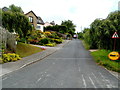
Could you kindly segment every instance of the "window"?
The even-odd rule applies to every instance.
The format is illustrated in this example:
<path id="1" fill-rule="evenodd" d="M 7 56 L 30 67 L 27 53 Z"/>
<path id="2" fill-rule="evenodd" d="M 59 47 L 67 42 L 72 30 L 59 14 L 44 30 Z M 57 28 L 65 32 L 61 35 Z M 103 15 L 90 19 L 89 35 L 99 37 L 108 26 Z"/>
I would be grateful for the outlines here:
<path id="1" fill-rule="evenodd" d="M 33 22 L 33 17 L 31 16 L 29 16 L 29 20 L 32 24 Z"/>
<path id="2" fill-rule="evenodd" d="M 38 26 L 35 28 L 39 29 L 42 27 Z"/>

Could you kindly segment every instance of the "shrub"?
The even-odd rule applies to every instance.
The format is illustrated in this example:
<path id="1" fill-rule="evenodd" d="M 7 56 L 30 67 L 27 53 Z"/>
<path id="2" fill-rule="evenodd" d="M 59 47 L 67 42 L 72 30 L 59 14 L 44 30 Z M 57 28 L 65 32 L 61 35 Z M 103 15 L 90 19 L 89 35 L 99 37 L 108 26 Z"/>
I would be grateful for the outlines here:
<path id="1" fill-rule="evenodd" d="M 51 32 L 46 31 L 46 32 L 43 33 L 48 36 L 51 35 Z"/>
<path id="2" fill-rule="evenodd" d="M 2 58 L 4 63 L 9 62 L 11 61 L 9 55 L 5 54 L 4 53 Z"/>
<path id="3" fill-rule="evenodd" d="M 62 43 L 62 39 L 54 39 L 54 42 L 58 44 Z"/>
<path id="4" fill-rule="evenodd" d="M 37 40 L 32 39 L 34 40 L 28 41 L 32 44 L 38 44 L 40 42 Z"/>
<path id="5" fill-rule="evenodd" d="M 51 44 L 44 44 L 47 46 L 53 47 L 57 44 L 53 43 L 49 43 Z"/>
<path id="6" fill-rule="evenodd" d="M 55 38 L 55 35 L 49 35 L 48 38 Z"/>
<path id="7" fill-rule="evenodd" d="M 44 38 L 40 40 L 39 43 L 41 45 L 47 44 L 50 43 L 50 39 L 48 38 Z"/>
<path id="8" fill-rule="evenodd" d="M 55 39 L 60 39 L 60 37 L 59 36 L 55 36 Z"/>
<path id="9" fill-rule="evenodd" d="M 18 54 L 13 53 L 9 53 L 7 54 L 3 54 L 2 59 L 3 64 L 4 63 L 14 61 L 20 60 L 21 59 Z"/>
<path id="10" fill-rule="evenodd" d="M 25 38 L 21 38 L 20 41 L 20 42 L 25 43 L 26 41 L 26 39 Z"/>

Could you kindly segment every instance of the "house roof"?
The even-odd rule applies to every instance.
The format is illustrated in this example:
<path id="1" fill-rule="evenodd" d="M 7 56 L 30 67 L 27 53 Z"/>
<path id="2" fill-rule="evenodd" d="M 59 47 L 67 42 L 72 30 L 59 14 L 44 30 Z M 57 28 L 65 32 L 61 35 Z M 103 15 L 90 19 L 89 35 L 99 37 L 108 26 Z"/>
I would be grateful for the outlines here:
<path id="1" fill-rule="evenodd" d="M 6 7 L 3 7 L 2 9 L 3 11 L 7 11 L 10 10 Z"/>
<path id="2" fill-rule="evenodd" d="M 41 21 L 41 24 L 44 24 L 44 22 L 40 16 L 38 16 L 37 19 Z"/>
<path id="3" fill-rule="evenodd" d="M 53 21 L 51 22 L 50 23 L 50 24 L 55 25 L 55 22 Z"/>
<path id="4" fill-rule="evenodd" d="M 26 15 L 30 13 L 31 13 L 35 14 L 33 15 L 36 16 L 36 18 L 38 18 L 35 13 L 31 10 L 30 12 L 29 10 L 29 12 L 24 15 Z"/>
<path id="5" fill-rule="evenodd" d="M 42 22 L 39 24 L 44 24 L 44 23 L 41 17 L 36 15 L 32 10 L 30 11 L 29 12 L 24 15 L 26 15 L 30 13 L 33 13 L 36 18 Z"/>
<path id="6" fill-rule="evenodd" d="M 48 22 L 45 22 L 44 26 L 46 27 L 49 26 L 54 26 Z"/>

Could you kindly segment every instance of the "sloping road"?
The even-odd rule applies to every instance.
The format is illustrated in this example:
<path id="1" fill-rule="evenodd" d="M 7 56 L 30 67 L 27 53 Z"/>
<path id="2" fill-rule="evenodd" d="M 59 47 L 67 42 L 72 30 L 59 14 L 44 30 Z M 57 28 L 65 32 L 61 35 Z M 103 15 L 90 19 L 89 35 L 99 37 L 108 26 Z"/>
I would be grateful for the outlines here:
<path id="1" fill-rule="evenodd" d="M 41 61 L 38 62 L 21 69 L 11 73 L 2 77 L 3 79 L 2 84 L 4 89 L 5 88 L 118 88 L 118 79 L 112 75 L 106 70 L 95 63 L 90 55 L 89 51 L 85 50 L 80 40 L 73 40 L 70 42 L 61 49 Z"/>

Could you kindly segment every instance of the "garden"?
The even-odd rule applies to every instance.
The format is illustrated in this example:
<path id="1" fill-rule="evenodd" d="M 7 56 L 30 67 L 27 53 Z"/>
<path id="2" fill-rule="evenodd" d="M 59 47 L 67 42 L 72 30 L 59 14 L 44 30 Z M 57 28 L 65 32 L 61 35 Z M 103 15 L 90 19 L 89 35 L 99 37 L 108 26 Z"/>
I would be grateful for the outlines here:
<path id="1" fill-rule="evenodd" d="M 30 44 L 42 45 L 43 46 L 48 46 L 52 47 L 63 42 L 62 36 L 61 38 L 57 33 L 56 33 L 53 31 L 48 31 L 42 32 L 39 30 L 31 30 L 33 31 L 29 32 L 25 40 L 25 37 L 23 40 L 23 37 L 20 41 L 24 43 L 26 42 Z"/>
<path id="2" fill-rule="evenodd" d="M 16 39 L 17 43 L 16 47 L 16 51 L 12 51 L 10 48 L 6 47 L 5 48 L 3 44 L 2 47 L 2 58 L 0 58 L 0 63 L 4 63 L 14 61 L 20 60 L 21 58 L 19 57 L 25 57 L 34 53 L 36 53 L 42 51 L 42 49 L 37 49 L 39 48 L 32 45 L 36 45 L 47 46 L 53 47 L 63 42 L 63 39 L 66 39 L 66 35 L 70 35 L 72 37 L 75 31 L 75 27 L 76 27 L 72 22 L 71 20 L 63 21 L 62 21 L 61 25 L 57 25 L 45 27 L 45 32 L 43 32 L 39 30 L 35 30 L 35 27 L 31 27 L 33 26 L 29 23 L 29 19 L 25 16 L 21 7 L 16 6 L 13 4 L 7 8 L 7 11 L 2 11 L 2 9 L 0 9 L 1 12 L 0 13 L 2 16 L 2 24 L 3 28 L 7 29 L 10 33 L 16 33 Z M 29 52 L 33 51 L 32 52 L 32 53 Z M 47 31 L 50 30 L 52 31 Z"/>

